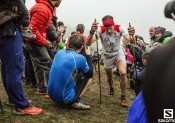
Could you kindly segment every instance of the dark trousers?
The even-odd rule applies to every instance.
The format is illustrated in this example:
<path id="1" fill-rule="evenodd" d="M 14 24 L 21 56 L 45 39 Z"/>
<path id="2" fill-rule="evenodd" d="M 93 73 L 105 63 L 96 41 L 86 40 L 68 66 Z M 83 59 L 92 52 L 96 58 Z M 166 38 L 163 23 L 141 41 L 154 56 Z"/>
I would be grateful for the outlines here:
<path id="1" fill-rule="evenodd" d="M 40 46 L 36 44 L 33 42 L 27 42 L 26 44 L 26 48 L 28 52 L 29 50 L 31 61 L 32 59 L 32 63 L 34 70 L 35 75 L 37 82 L 38 88 L 38 92 L 44 92 L 44 94 L 47 90 L 48 77 L 49 75 L 50 69 L 52 62 L 52 61 L 49 55 L 46 47 Z"/>
<path id="2" fill-rule="evenodd" d="M 79 72 L 75 81 L 76 85 L 75 86 L 75 96 L 74 100 L 68 105 L 71 105 L 76 102 L 78 102 L 80 98 L 79 97 L 84 89 L 88 82 L 89 78 L 87 78 L 81 71 L 80 74 Z"/>
<path id="3" fill-rule="evenodd" d="M 2 37 L 2 30 L 0 27 L 0 58 L 2 62 L 1 68 L 1 72 L 3 84 L 4 86 L 10 102 L 15 104 L 16 107 L 24 107 L 28 105 L 29 105 L 28 101 L 24 96 L 24 94 L 22 84 L 22 74 L 24 66 L 23 52 L 22 45 L 22 38 L 20 33 L 16 28 L 16 36 L 14 37 Z"/>
<path id="4" fill-rule="evenodd" d="M 24 50 L 25 62 L 25 72 L 24 70 L 25 74 L 26 84 L 31 84 L 29 85 L 33 86 L 37 84 L 36 79 L 34 72 L 33 66 L 32 63 L 29 52 L 26 50 L 25 45 L 24 43 L 23 52 Z"/>

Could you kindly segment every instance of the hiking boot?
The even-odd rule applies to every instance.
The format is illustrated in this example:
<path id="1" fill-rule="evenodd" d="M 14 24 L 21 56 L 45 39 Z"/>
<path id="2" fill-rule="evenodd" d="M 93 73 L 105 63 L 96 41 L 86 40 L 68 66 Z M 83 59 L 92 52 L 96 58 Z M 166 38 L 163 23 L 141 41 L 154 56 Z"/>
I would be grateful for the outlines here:
<path id="1" fill-rule="evenodd" d="M 122 95 L 121 98 L 120 106 L 123 107 L 128 107 L 128 103 L 127 103 L 125 95 Z"/>
<path id="2" fill-rule="evenodd" d="M 109 96 L 110 95 L 114 95 L 114 88 L 110 88 Z"/>
<path id="3" fill-rule="evenodd" d="M 36 35 L 32 33 L 31 29 L 30 28 L 26 30 L 21 31 L 23 32 L 21 33 L 24 38 L 35 39 L 36 37 Z"/>
<path id="4" fill-rule="evenodd" d="M 88 110 L 92 108 L 88 105 L 82 104 L 81 102 L 77 102 L 73 104 L 72 103 L 72 108 L 83 110 Z"/>
<path id="5" fill-rule="evenodd" d="M 15 114 L 18 115 L 37 115 L 42 113 L 44 111 L 40 108 L 34 107 L 35 106 L 31 105 L 29 107 L 22 109 L 18 108 L 12 112 Z"/>

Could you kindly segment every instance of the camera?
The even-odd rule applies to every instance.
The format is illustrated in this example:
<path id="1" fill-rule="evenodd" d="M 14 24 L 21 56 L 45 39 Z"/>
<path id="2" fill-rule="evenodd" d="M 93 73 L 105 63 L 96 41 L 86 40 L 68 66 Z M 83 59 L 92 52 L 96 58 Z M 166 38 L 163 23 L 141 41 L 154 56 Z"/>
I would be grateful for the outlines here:
<path id="1" fill-rule="evenodd" d="M 173 1 L 168 2 L 165 7 L 164 12 L 166 18 L 174 19 L 175 21 L 175 0 L 171 0 Z"/>

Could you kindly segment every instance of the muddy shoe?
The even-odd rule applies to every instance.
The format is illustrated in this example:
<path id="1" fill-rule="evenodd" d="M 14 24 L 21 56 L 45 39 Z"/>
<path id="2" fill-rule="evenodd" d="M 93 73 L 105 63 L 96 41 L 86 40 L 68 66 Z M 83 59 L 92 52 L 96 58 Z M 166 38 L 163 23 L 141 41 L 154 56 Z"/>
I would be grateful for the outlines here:
<path id="1" fill-rule="evenodd" d="M 72 107 L 73 108 L 83 110 L 88 110 L 92 108 L 88 105 L 82 104 L 81 102 L 77 102 L 73 104 Z"/>
<path id="2" fill-rule="evenodd" d="M 40 108 L 35 107 L 32 105 L 28 107 L 22 109 L 18 108 L 12 112 L 15 114 L 18 115 L 37 115 L 42 113 L 44 111 Z"/>
<path id="3" fill-rule="evenodd" d="M 47 93 L 45 96 L 46 99 L 50 99 L 50 97 Z"/>
<path id="4" fill-rule="evenodd" d="M 125 95 L 122 95 L 121 98 L 120 106 L 123 107 L 128 107 L 128 103 L 127 103 Z"/>
<path id="5" fill-rule="evenodd" d="M 121 100 L 120 105 L 122 107 L 128 107 L 128 105 L 126 101 L 127 100 Z"/>
<path id="6" fill-rule="evenodd" d="M 110 95 L 114 95 L 114 88 L 110 88 L 109 96 Z"/>

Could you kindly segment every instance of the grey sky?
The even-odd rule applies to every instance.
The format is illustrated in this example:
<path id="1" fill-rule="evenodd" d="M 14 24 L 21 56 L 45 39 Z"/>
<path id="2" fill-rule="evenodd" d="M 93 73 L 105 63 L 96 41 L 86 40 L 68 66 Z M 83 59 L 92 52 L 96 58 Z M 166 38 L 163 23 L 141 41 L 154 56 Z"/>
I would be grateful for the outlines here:
<path id="1" fill-rule="evenodd" d="M 113 16 L 115 21 L 115 23 L 120 24 L 126 27 L 127 28 L 128 27 L 128 23 L 131 22 L 132 26 L 134 26 L 136 30 L 136 34 L 143 36 L 146 42 L 150 41 L 149 40 L 149 35 L 148 31 L 150 26 L 162 26 L 166 28 L 166 29 L 170 31 L 175 32 L 175 24 L 173 20 L 167 19 L 164 17 L 164 8 L 166 4 L 169 0 L 62 0 L 62 2 L 60 6 L 57 10 L 57 17 L 67 25 L 69 29 L 67 30 L 72 31 L 74 31 L 75 27 L 78 23 L 83 23 L 88 31 L 93 21 L 95 17 L 99 23 L 100 21 L 100 26 L 101 24 L 101 18 L 106 15 L 109 14 Z M 35 4 L 35 0 L 27 0 L 26 5 L 29 9 Z M 67 32 L 67 35 L 70 35 L 70 32 Z"/>

